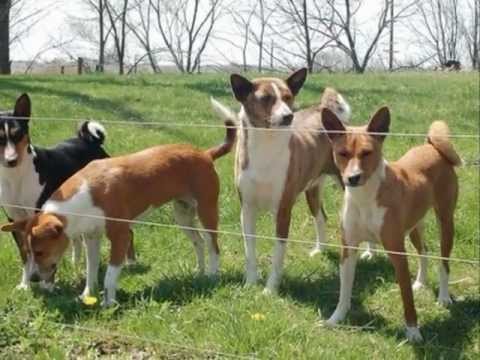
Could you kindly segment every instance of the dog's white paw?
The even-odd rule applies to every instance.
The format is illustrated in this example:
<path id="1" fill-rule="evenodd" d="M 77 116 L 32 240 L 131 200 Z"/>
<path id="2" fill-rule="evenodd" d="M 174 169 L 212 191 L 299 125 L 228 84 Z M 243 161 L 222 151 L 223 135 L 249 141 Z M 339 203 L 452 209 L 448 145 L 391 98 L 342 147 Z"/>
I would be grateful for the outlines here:
<path id="1" fill-rule="evenodd" d="M 265 287 L 263 291 L 262 292 L 263 295 L 268 296 L 275 296 L 278 292 L 278 290 L 276 288 L 268 287 L 269 286 Z"/>
<path id="2" fill-rule="evenodd" d="M 413 291 L 417 291 L 423 288 L 426 285 L 422 282 L 417 280 L 413 283 L 412 287 Z"/>
<path id="3" fill-rule="evenodd" d="M 28 283 L 22 282 L 16 286 L 15 289 L 17 290 L 21 290 L 23 291 L 31 289 L 30 288 L 30 284 Z"/>
<path id="4" fill-rule="evenodd" d="M 369 261 L 370 260 L 372 259 L 374 255 L 373 254 L 370 250 L 366 250 L 360 255 L 360 259 Z"/>
<path id="5" fill-rule="evenodd" d="M 54 283 L 50 282 L 42 281 L 39 284 L 40 288 L 49 292 L 52 292 L 55 288 L 55 287 Z"/>
<path id="6" fill-rule="evenodd" d="M 437 299 L 437 303 L 442 306 L 445 307 L 447 307 L 453 303 L 453 301 L 449 294 L 445 294 L 447 295 L 439 295 Z"/>
<path id="7" fill-rule="evenodd" d="M 310 251 L 309 256 L 312 257 L 316 256 L 318 254 L 322 253 L 323 249 L 321 246 L 318 245 L 316 246 Z"/>
<path id="8" fill-rule="evenodd" d="M 326 325 L 331 326 L 335 326 L 339 323 L 343 321 L 345 318 L 349 308 L 346 308 L 342 307 L 339 309 L 338 307 L 325 323 Z"/>
<path id="9" fill-rule="evenodd" d="M 128 266 L 133 266 L 137 264 L 137 261 L 134 259 L 127 258 L 125 261 L 125 265 Z"/>
<path id="10" fill-rule="evenodd" d="M 409 342 L 414 343 L 419 343 L 423 342 L 423 338 L 420 331 L 418 327 L 414 326 L 407 326 L 406 329 L 406 337 Z"/>
<path id="11" fill-rule="evenodd" d="M 104 308 L 112 307 L 118 305 L 118 302 L 114 299 L 106 299 L 104 298 L 101 303 L 101 306 Z"/>

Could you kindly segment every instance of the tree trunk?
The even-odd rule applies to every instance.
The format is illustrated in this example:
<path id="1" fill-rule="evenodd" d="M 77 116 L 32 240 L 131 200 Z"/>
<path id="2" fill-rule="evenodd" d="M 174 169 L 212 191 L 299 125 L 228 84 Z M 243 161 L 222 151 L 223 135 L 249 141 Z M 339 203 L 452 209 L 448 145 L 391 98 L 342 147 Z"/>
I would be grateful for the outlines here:
<path id="1" fill-rule="evenodd" d="M 11 74 L 11 68 L 9 48 L 9 44 L 10 40 L 9 35 L 9 15 L 11 4 L 11 0 L 0 0 L 0 74 Z"/>
<path id="2" fill-rule="evenodd" d="M 104 72 L 104 64 L 105 60 L 104 59 L 105 49 L 104 28 L 104 0 L 99 0 L 99 34 L 99 70 L 100 72 Z"/>

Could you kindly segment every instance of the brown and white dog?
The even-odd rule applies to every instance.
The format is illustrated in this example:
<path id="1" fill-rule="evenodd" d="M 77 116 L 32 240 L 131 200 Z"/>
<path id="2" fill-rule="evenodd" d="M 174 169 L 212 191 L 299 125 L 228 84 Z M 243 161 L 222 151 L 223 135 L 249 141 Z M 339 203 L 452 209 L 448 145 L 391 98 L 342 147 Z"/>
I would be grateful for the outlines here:
<path id="1" fill-rule="evenodd" d="M 445 122 L 435 121 L 430 128 L 426 144 L 412 148 L 404 156 L 394 163 L 388 163 L 383 159 L 382 148 L 383 142 L 389 130 L 390 116 L 389 109 L 385 107 L 376 112 L 366 127 L 345 127 L 335 114 L 326 109 L 323 110 L 322 121 L 326 130 L 333 131 L 327 135 L 332 143 L 335 162 L 339 169 L 346 186 L 342 216 L 342 243 L 346 246 L 356 246 L 363 241 L 374 239 L 382 243 L 385 249 L 396 253 L 388 253 L 395 270 L 397 281 L 400 287 L 406 324 L 406 336 L 411 341 L 421 341 L 422 337 L 418 327 L 409 270 L 406 256 L 397 252 L 405 252 L 404 237 L 408 234 L 419 254 L 423 254 L 425 250 L 422 234 L 422 220 L 429 209 L 433 207 L 441 230 L 441 256 L 449 258 L 453 245 L 454 223 L 454 214 L 458 193 L 458 182 L 454 167 L 460 165 L 461 161 L 448 139 L 449 131 Z M 340 298 L 335 311 L 327 323 L 333 325 L 343 320 L 350 308 L 356 261 L 356 250 L 342 248 L 340 271 Z M 447 260 L 442 260 L 439 267 L 440 281 L 438 301 L 442 306 L 452 303 L 448 290 L 449 265 Z M 415 289 L 422 286 L 426 279 L 426 258 L 421 258 Z"/>
<path id="2" fill-rule="evenodd" d="M 229 152 L 235 140 L 235 128 L 228 127 L 225 143 L 205 151 L 200 151 L 189 145 L 165 145 L 154 147 L 129 155 L 93 161 L 62 184 L 44 204 L 41 212 L 32 217 L 2 226 L 2 231 L 23 231 L 26 235 L 26 249 L 32 260 L 28 270 L 31 276 L 36 273 L 43 280 L 48 280 L 54 276 L 58 264 L 68 245 L 70 239 L 80 234 L 86 234 L 87 262 L 87 273 L 86 286 L 81 296 L 90 296 L 95 289 L 98 275 L 100 240 L 101 234 L 105 233 L 111 243 L 110 260 L 104 283 L 104 305 L 109 305 L 115 302 L 116 283 L 131 240 L 130 222 L 112 220 L 118 218 L 128 220 L 135 219 L 151 207 L 158 207 L 174 199 L 175 218 L 178 224 L 185 227 L 183 230 L 192 241 L 196 251 L 199 272 L 204 273 L 204 241 L 199 232 L 194 229 L 196 214 L 205 229 L 209 254 L 209 264 L 208 275 L 217 274 L 219 263 L 219 249 L 217 241 L 219 181 L 213 161 Z"/>
<path id="3" fill-rule="evenodd" d="M 303 85 L 307 74 L 306 69 L 301 69 L 284 80 L 276 78 L 259 78 L 251 81 L 237 74 L 231 75 L 231 84 L 235 98 L 242 104 L 238 115 L 233 114 L 218 102 L 212 101 L 215 110 L 225 119 L 236 120 L 239 129 L 236 149 L 235 172 L 235 180 L 241 203 L 241 221 L 244 237 L 246 261 L 246 284 L 251 285 L 257 283 L 256 241 L 255 234 L 257 213 L 262 210 L 272 213 L 275 218 L 277 240 L 272 261 L 272 271 L 266 286 L 265 292 L 276 292 L 280 283 L 291 217 L 292 208 L 298 196 L 304 191 L 311 212 L 315 219 L 317 234 L 317 247 L 315 251 L 319 251 L 326 238 L 320 195 L 325 175 L 331 175 L 340 180 L 339 173 L 333 162 L 331 147 L 326 135 L 322 133 L 321 114 L 321 106 L 316 106 L 294 113 L 293 109 L 294 99 Z M 323 99 L 326 105 L 330 104 L 336 113 L 348 121 L 350 108 L 340 95 L 328 88 Z"/>

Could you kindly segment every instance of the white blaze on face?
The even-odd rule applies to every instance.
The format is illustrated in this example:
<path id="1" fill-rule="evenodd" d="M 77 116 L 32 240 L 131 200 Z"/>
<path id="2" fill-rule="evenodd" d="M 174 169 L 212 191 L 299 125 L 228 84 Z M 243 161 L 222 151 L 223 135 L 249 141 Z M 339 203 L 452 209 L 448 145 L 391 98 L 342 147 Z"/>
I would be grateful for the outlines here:
<path id="1" fill-rule="evenodd" d="M 276 101 L 272 109 L 271 122 L 276 125 L 281 124 L 282 121 L 285 116 L 292 115 L 292 111 L 288 105 L 288 104 L 283 101 L 282 98 L 280 91 L 277 85 L 278 84 L 272 83 L 272 87 L 274 91 L 276 99 Z"/>
<path id="2" fill-rule="evenodd" d="M 17 160 L 18 156 L 15 145 L 13 143 L 10 139 L 9 132 L 9 126 L 7 122 L 5 122 L 4 127 L 6 142 L 4 150 L 4 160 L 7 162 L 13 161 Z"/>
<path id="3" fill-rule="evenodd" d="M 350 177 L 356 176 L 357 175 L 361 175 L 363 172 L 360 166 L 360 160 L 356 158 L 352 158 L 349 162 L 345 170 L 344 174 L 344 178 L 347 179 Z"/>

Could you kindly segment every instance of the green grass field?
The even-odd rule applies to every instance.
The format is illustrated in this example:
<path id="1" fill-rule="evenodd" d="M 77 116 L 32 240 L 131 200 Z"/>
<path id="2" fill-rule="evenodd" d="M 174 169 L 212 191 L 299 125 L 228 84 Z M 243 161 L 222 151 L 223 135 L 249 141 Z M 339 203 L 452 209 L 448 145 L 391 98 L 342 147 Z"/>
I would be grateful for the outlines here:
<path id="1" fill-rule="evenodd" d="M 437 263 L 431 260 L 428 274 L 429 286 L 414 294 L 425 343 L 417 346 L 404 343 L 403 310 L 393 270 L 386 256 L 378 255 L 371 262 L 359 261 L 354 289 L 352 309 L 343 328 L 327 329 L 319 321 L 332 313 L 339 297 L 338 249 L 333 248 L 314 258 L 308 256 L 310 244 L 289 243 L 284 279 L 279 295 L 270 297 L 261 293 L 269 269 L 272 240 L 258 240 L 259 269 L 263 280 L 257 288 L 243 288 L 243 241 L 237 236 L 221 235 L 221 275 L 217 282 L 196 276 L 193 246 L 180 230 L 138 225 L 134 227 L 139 264 L 123 270 L 119 285 L 119 308 L 86 307 L 76 300 L 84 285 L 84 266 L 75 269 L 67 255 L 59 272 L 57 290 L 50 294 L 35 288 L 26 292 L 15 290 L 20 278 L 21 266 L 13 240 L 5 233 L 0 239 L 0 358 L 136 358 L 190 359 L 195 358 L 226 358 L 232 355 L 270 359 L 411 358 L 478 359 L 480 355 L 480 323 L 479 266 L 451 263 L 451 291 L 456 301 L 448 310 L 435 303 L 438 288 Z M 184 142 L 205 148 L 223 141 L 224 129 L 159 125 L 163 122 L 182 124 L 221 124 L 210 109 L 209 97 L 213 96 L 237 109 L 226 74 L 189 76 L 169 75 L 130 77 L 0 77 L 0 109 L 11 108 L 17 95 L 27 91 L 33 100 L 33 115 L 39 117 L 84 118 L 133 121 L 129 124 L 106 124 L 108 135 L 105 147 L 111 155 L 125 154 L 158 144 Z M 479 134 L 479 73 L 444 74 L 440 73 L 408 74 L 318 75 L 309 77 L 297 100 L 299 108 L 315 103 L 326 85 L 338 88 L 352 105 L 354 124 L 363 123 L 381 105 L 387 104 L 392 108 L 392 132 L 425 133 L 433 120 L 445 119 L 454 133 Z M 479 259 L 479 167 L 458 168 L 460 187 L 453 258 Z M 221 179 L 221 230 L 239 232 L 239 201 L 233 183 L 233 158 L 231 154 L 216 162 Z M 35 145 L 52 145 L 73 134 L 79 121 L 52 121 L 33 119 L 30 126 Z M 333 183 L 328 183 L 325 192 L 329 242 L 339 244 L 338 215 L 343 195 Z M 300 198 L 295 208 L 290 235 L 292 239 L 313 241 L 315 232 L 304 199 Z M 393 161 L 411 147 L 425 140 L 414 137 L 388 137 L 385 146 L 386 158 Z M 479 158 L 479 140 L 471 139 L 454 139 L 458 151 L 468 162 Z M 430 213 L 427 222 L 426 240 L 432 254 L 439 254 L 438 234 L 434 218 Z M 145 220 L 168 224 L 174 223 L 170 205 L 150 213 Z M 258 221 L 258 234 L 273 235 L 272 219 L 265 215 Z M 104 240 L 100 284 L 103 280 L 109 245 Z M 416 260 L 411 258 L 410 269 L 413 277 L 417 267 Z M 159 122 L 157 126 L 140 122 Z"/>

